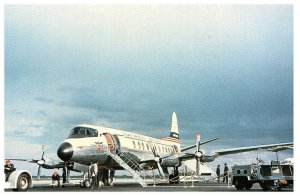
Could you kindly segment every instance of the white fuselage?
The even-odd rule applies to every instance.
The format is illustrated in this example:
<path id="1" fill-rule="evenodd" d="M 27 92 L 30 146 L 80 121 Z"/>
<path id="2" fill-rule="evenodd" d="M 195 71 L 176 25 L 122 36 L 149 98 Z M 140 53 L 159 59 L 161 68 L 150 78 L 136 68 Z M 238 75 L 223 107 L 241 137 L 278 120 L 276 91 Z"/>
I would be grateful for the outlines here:
<path id="1" fill-rule="evenodd" d="M 72 131 L 70 135 L 63 143 L 69 143 L 72 147 L 73 153 L 69 161 L 81 164 L 89 165 L 89 164 L 97 162 L 99 166 L 108 167 L 114 167 L 119 165 L 111 160 L 107 154 L 107 151 L 114 152 L 117 150 L 128 153 L 138 162 L 142 160 L 149 159 L 154 157 L 153 153 L 153 149 L 155 150 L 156 154 L 161 157 L 164 156 L 172 154 L 170 153 L 176 154 L 180 153 L 180 143 L 179 139 L 170 137 L 163 138 L 159 139 L 121 130 L 92 125 L 81 124 L 76 127 L 85 128 L 93 130 L 95 134 L 92 136 L 88 134 L 84 135 L 82 134 L 77 137 Z"/>

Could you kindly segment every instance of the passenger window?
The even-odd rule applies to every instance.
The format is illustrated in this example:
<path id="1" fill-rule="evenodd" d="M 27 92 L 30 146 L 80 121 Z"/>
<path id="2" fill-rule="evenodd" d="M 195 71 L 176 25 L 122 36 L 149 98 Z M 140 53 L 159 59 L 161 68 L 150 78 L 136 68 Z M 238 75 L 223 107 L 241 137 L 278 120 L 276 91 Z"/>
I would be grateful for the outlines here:
<path id="1" fill-rule="evenodd" d="M 144 151 L 144 143 L 142 143 L 142 148 Z"/>
<path id="2" fill-rule="evenodd" d="M 146 144 L 147 150 L 149 150 L 149 146 L 147 142 Z"/>
<path id="3" fill-rule="evenodd" d="M 247 174 L 247 170 L 244 170 L 244 174 Z"/>
<path id="4" fill-rule="evenodd" d="M 133 147 L 135 150 L 136 146 L 135 141 L 133 141 Z"/>
<path id="5" fill-rule="evenodd" d="M 237 170 L 237 174 L 240 174 L 240 170 Z"/>
<path id="6" fill-rule="evenodd" d="M 139 141 L 138 144 L 138 148 L 141 149 L 141 146 Z"/>

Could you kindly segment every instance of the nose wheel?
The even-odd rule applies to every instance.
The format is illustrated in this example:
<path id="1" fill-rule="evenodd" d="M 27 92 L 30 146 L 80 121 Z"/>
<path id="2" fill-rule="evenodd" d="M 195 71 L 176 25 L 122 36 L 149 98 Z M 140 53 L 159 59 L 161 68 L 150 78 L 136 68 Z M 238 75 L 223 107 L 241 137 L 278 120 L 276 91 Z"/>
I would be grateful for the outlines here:
<path id="1" fill-rule="evenodd" d="M 91 189 L 90 188 L 92 187 L 91 183 L 89 179 L 87 179 L 82 182 L 80 187 L 83 188 Z"/>

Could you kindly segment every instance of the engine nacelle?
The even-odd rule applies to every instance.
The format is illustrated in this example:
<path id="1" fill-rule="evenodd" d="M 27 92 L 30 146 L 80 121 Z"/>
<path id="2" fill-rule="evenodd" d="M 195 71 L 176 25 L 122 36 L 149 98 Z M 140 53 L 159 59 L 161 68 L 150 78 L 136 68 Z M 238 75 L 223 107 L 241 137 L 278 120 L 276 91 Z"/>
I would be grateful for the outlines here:
<path id="1" fill-rule="evenodd" d="M 87 172 L 89 171 L 89 166 L 77 163 L 74 163 L 73 167 L 71 168 L 78 171 Z"/>
<path id="2" fill-rule="evenodd" d="M 172 167 L 176 165 L 179 165 L 179 159 L 177 158 L 168 157 L 170 158 L 166 158 L 162 159 L 161 164 L 162 167 Z"/>
<path id="3" fill-rule="evenodd" d="M 200 159 L 201 162 L 210 162 L 214 161 L 216 157 L 215 156 L 211 156 L 203 155 Z"/>

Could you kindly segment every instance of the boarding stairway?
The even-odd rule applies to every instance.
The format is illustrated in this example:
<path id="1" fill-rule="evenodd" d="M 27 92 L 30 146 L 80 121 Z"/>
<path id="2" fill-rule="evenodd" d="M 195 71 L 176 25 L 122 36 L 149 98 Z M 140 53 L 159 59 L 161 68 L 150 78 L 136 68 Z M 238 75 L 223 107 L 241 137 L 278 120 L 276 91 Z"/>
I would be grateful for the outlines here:
<path id="1" fill-rule="evenodd" d="M 127 154 L 120 151 L 115 154 L 111 153 L 112 152 L 107 152 L 107 154 L 111 157 L 126 170 L 132 175 L 134 179 L 138 181 L 143 187 L 147 187 L 147 185 L 141 177 L 140 174 L 143 170 L 145 173 L 147 172 L 139 167 L 139 163 L 137 162 L 128 155 Z M 130 164 L 131 166 L 128 165 Z"/>

